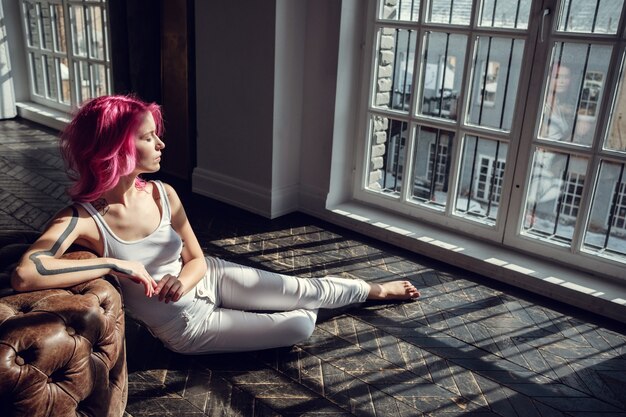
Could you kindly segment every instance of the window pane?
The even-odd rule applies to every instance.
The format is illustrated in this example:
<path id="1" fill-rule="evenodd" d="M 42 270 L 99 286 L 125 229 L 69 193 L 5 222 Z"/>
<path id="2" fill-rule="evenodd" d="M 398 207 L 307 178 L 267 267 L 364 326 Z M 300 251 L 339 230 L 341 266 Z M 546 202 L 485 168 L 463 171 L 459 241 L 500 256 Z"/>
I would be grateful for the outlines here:
<path id="1" fill-rule="evenodd" d="M 483 0 L 480 11 L 479 26 L 486 27 L 524 29 L 528 29 L 528 19 L 532 0 L 519 0 L 515 1 L 507 0 Z"/>
<path id="2" fill-rule="evenodd" d="M 89 64 L 86 62 L 75 62 L 74 69 L 75 73 L 77 102 L 80 103 L 87 99 L 92 98 L 91 92 L 90 71 Z"/>
<path id="3" fill-rule="evenodd" d="M 379 38 L 378 65 L 376 70 L 374 106 L 384 108 L 391 108 L 406 111 L 410 108 L 415 46 L 416 42 L 416 31 L 410 30 L 387 28 L 382 28 L 379 32 Z"/>
<path id="4" fill-rule="evenodd" d="M 585 236 L 585 249 L 608 256 L 620 258 L 626 262 L 626 179 L 625 164 L 602 161 L 599 177 L 596 186 L 588 225 Z"/>
<path id="5" fill-rule="evenodd" d="M 84 57 L 87 57 L 86 28 L 83 12 L 83 6 L 70 6 L 70 15 L 72 34 L 73 55 Z"/>
<path id="6" fill-rule="evenodd" d="M 526 233 L 549 241 L 558 242 L 569 245 L 572 240 L 576 218 L 579 212 L 587 167 L 587 159 L 547 150 L 543 148 L 537 148 L 534 155 L 532 171 L 526 201 L 523 229 Z"/>
<path id="7" fill-rule="evenodd" d="M 624 87 L 624 71 L 622 70 L 617 93 L 614 99 L 614 107 L 610 114 L 611 115 L 610 128 L 604 144 L 604 149 L 626 152 L 626 87 Z"/>
<path id="8" fill-rule="evenodd" d="M 461 159 L 461 171 L 456 199 L 456 214 L 491 225 L 495 224 L 503 190 L 503 185 L 508 145 L 499 141 L 480 138 L 473 136 L 467 136 L 464 141 Z"/>
<path id="9" fill-rule="evenodd" d="M 95 6 L 89 6 L 87 9 L 89 20 L 89 34 L 90 44 L 89 53 L 91 58 L 103 60 L 105 57 L 104 40 L 102 8 L 101 7 Z"/>
<path id="10" fill-rule="evenodd" d="M 52 6 L 54 19 L 53 19 L 55 27 L 54 49 L 56 52 L 65 53 L 66 51 L 66 41 L 65 20 L 64 7 L 60 4 L 56 4 Z"/>
<path id="11" fill-rule="evenodd" d="M 107 74 L 105 65 L 95 64 L 91 65 L 93 92 L 95 97 L 107 94 Z"/>
<path id="12" fill-rule="evenodd" d="M 517 96 L 517 89 L 524 47 L 524 41 L 519 39 L 512 39 L 488 37 L 479 37 L 476 42 L 476 52 L 473 66 L 470 99 L 468 109 L 468 123 L 476 125 L 510 131 L 514 112 L 514 107 Z"/>
<path id="13" fill-rule="evenodd" d="M 471 18 L 472 0 L 431 0 L 427 21 L 434 23 L 440 23 L 460 25 L 469 25 Z"/>
<path id="14" fill-rule="evenodd" d="M 617 33 L 619 23 L 620 15 L 622 11 L 624 0 L 562 0 L 561 5 L 561 10 L 559 14 L 558 30 L 565 32 L 596 33 L 604 33 L 613 34 Z"/>
<path id="15" fill-rule="evenodd" d="M 42 61 L 40 56 L 30 53 L 29 55 L 31 71 L 32 85 L 33 93 L 36 95 L 43 96 L 45 91 L 44 82 L 44 74 Z"/>
<path id="16" fill-rule="evenodd" d="M 408 123 L 389 118 L 377 116 L 373 116 L 371 120 L 371 125 L 370 150 L 367 180 L 367 188 L 371 190 L 393 195 L 399 196 L 401 189 L 405 158 L 405 150 L 407 141 L 408 129 Z"/>
<path id="17" fill-rule="evenodd" d="M 434 128 L 419 126 L 417 130 L 413 158 L 413 179 L 411 200 L 439 208 L 444 208 L 446 205 L 449 175 L 452 161 L 454 138 L 454 132 Z"/>
<path id="18" fill-rule="evenodd" d="M 39 28 L 39 24 L 37 14 L 37 9 L 36 5 L 28 2 L 24 2 L 23 5 L 24 15 L 26 26 L 26 34 L 28 46 L 32 47 L 39 48 L 40 44 Z"/>
<path id="19" fill-rule="evenodd" d="M 41 26 L 41 39 L 42 43 L 41 47 L 42 49 L 53 50 L 53 24 L 52 20 L 50 7 L 46 5 L 40 5 L 39 8 L 40 12 Z"/>
<path id="20" fill-rule="evenodd" d="M 71 97 L 70 92 L 70 86 L 69 69 L 68 62 L 67 58 L 57 59 L 57 63 L 61 80 L 61 85 L 59 101 L 65 104 L 70 104 Z"/>
<path id="21" fill-rule="evenodd" d="M 419 14 L 420 0 L 380 0 L 380 6 L 379 15 L 381 19 L 401 21 L 419 21 Z"/>
<path id="22" fill-rule="evenodd" d="M 42 57 L 45 70 L 46 80 L 45 84 L 46 86 L 46 97 L 51 99 L 57 102 L 58 82 L 58 76 L 54 58 L 45 55 Z"/>
<path id="23" fill-rule="evenodd" d="M 434 32 L 430 32 L 425 35 L 425 43 L 421 81 L 421 114 L 448 119 L 457 120 L 457 103 L 464 70 L 464 62 L 467 45 L 467 36 L 463 35 Z"/>
<path id="24" fill-rule="evenodd" d="M 587 146 L 591 146 L 595 131 L 611 52 L 611 47 L 607 46 L 588 44 L 556 43 L 553 49 L 552 63 L 544 98 L 541 123 L 538 136 L 544 139 L 569 142 Z"/>

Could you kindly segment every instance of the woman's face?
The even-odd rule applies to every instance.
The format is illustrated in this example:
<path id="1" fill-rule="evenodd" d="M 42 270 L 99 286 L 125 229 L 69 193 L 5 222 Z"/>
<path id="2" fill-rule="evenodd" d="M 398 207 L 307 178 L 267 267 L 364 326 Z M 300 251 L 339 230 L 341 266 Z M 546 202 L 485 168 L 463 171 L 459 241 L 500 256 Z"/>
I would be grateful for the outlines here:
<path id="1" fill-rule="evenodd" d="M 135 136 L 136 156 L 136 170 L 143 172 L 157 172 L 160 168 L 161 152 L 165 145 L 163 141 L 156 135 L 156 125 L 153 117 L 151 113 L 147 112 L 143 118 L 138 128 Z"/>

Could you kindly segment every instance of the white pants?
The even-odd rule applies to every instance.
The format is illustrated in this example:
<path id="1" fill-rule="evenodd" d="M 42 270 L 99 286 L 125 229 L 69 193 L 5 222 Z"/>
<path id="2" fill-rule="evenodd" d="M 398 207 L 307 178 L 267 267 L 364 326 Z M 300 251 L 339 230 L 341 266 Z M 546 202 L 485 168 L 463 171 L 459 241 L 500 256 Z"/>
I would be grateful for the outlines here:
<path id="1" fill-rule="evenodd" d="M 169 338 L 173 343 L 166 343 L 170 349 L 183 353 L 198 354 L 215 352 L 246 351 L 293 345 L 308 338 L 313 332 L 319 308 L 336 308 L 365 301 L 369 293 L 370 286 L 362 280 L 329 277 L 321 278 L 300 278 L 257 269 L 240 265 L 217 258 L 207 257 L 208 273 L 196 288 L 196 298 L 185 316 L 186 324 L 179 337 Z"/>

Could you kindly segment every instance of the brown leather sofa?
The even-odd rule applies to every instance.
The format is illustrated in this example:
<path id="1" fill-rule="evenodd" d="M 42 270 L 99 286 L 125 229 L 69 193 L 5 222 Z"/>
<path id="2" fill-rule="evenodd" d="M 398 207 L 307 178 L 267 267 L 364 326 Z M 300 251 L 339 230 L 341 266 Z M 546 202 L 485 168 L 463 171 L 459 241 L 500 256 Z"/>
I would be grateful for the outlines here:
<path id="1" fill-rule="evenodd" d="M 121 295 L 114 279 L 98 279 L 69 288 L 16 293 L 10 287 L 10 274 L 23 252 L 37 237 L 37 232 L 0 232 L 0 417 L 21 416 L 35 417 L 56 416 L 123 416 L 127 398 L 127 375 L 124 314 Z M 75 257 L 96 256 L 86 251 L 75 251 L 65 256 Z"/>

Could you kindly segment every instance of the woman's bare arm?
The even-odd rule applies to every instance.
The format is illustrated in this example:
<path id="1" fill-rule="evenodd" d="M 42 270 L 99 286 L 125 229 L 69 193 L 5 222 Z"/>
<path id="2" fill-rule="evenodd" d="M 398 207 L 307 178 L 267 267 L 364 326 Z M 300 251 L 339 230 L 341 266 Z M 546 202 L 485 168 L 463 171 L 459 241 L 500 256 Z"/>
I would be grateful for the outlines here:
<path id="1" fill-rule="evenodd" d="M 124 261 L 110 258 L 77 259 L 62 259 L 61 257 L 74 241 L 89 239 L 90 228 L 95 227 L 92 220 L 85 216 L 81 217 L 77 208 L 72 205 L 58 213 L 53 219 L 46 230 L 34 244 L 26 251 L 15 270 L 11 278 L 12 287 L 17 291 L 29 291 L 50 288 L 64 288 L 100 277 L 106 274 L 113 273 L 122 278 L 128 278 L 145 286 L 146 295 L 151 296 L 154 292 L 156 284 L 146 271 L 143 265 L 137 262 Z"/>

